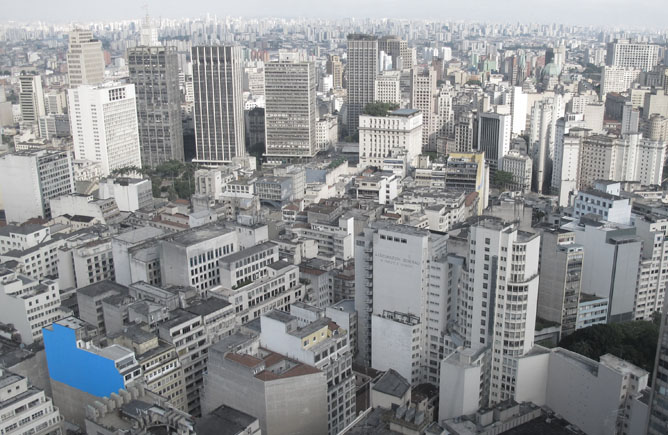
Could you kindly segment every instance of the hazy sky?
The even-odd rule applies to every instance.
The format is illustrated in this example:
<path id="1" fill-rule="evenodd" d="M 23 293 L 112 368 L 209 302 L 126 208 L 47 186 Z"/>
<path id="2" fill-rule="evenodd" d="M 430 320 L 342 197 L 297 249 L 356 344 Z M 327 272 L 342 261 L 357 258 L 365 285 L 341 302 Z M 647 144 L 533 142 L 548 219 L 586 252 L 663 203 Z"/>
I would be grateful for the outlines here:
<path id="1" fill-rule="evenodd" d="M 144 15 L 142 5 L 147 4 L 152 17 L 198 17 L 207 12 L 221 16 L 230 15 L 238 16 L 321 17 L 391 18 L 476 20 L 494 22 L 529 22 L 579 24 L 608 24 L 614 26 L 668 28 L 667 0 L 456 0 L 240 0 L 191 0 L 187 1 L 131 0 L 93 1 L 89 0 L 30 0 L 26 1 L 4 1 L 1 8 L 0 21 L 12 20 L 23 21 L 46 20 L 59 22 L 126 19 L 136 18 Z"/>

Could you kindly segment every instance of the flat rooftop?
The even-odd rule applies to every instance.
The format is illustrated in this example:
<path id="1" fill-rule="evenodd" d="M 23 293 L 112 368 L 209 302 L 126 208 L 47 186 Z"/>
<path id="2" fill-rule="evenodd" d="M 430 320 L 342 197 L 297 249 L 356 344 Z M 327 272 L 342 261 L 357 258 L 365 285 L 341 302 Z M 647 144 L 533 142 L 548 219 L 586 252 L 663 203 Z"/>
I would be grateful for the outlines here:
<path id="1" fill-rule="evenodd" d="M 198 244 L 221 236 L 233 232 L 233 230 L 217 225 L 212 225 L 210 226 L 204 226 L 193 229 L 180 232 L 166 239 L 164 239 L 177 245 L 186 247 Z"/>

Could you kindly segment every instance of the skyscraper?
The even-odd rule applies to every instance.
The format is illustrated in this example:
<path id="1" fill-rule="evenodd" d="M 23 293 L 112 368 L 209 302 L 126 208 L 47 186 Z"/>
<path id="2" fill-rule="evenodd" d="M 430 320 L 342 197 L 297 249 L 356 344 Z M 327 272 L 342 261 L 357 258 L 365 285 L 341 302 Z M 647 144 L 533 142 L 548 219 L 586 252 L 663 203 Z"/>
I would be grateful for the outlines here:
<path id="1" fill-rule="evenodd" d="M 195 161 L 203 163 L 217 163 L 230 162 L 232 158 L 245 155 L 245 137 L 243 107 L 243 73 L 241 48 L 237 46 L 194 46 L 192 50 L 194 100 L 194 122 L 196 153 Z"/>
<path id="2" fill-rule="evenodd" d="M 423 133 L 422 147 L 423 151 L 436 151 L 436 145 L 437 115 L 436 106 L 437 98 L 436 77 L 436 73 L 432 67 L 422 69 L 413 69 L 411 73 L 411 108 L 420 110 L 423 115 Z"/>
<path id="3" fill-rule="evenodd" d="M 23 74 L 19 76 L 19 83 L 20 87 L 19 94 L 19 104 L 21 112 L 22 121 L 28 123 L 36 125 L 39 121 L 40 117 L 45 116 L 45 107 L 41 76 L 38 74 Z"/>
<path id="4" fill-rule="evenodd" d="M 115 169 L 134 166 L 141 167 L 141 163 L 135 88 L 134 84 L 124 84 L 110 82 L 98 86 L 82 85 L 68 92 L 68 104 L 70 108 L 70 120 L 74 146 L 75 158 L 79 160 L 87 160 L 101 163 L 103 176 L 107 176 Z"/>
<path id="5" fill-rule="evenodd" d="M 266 154 L 269 158 L 284 159 L 312 157 L 317 153 L 315 135 L 316 109 L 316 84 L 315 69 L 313 63 L 304 61 L 278 61 L 265 64 L 265 94 L 266 98 L 265 115 L 266 143 Z"/>
<path id="6" fill-rule="evenodd" d="M 634 43 L 627 39 L 620 39 L 608 44 L 606 62 L 607 65 L 627 68 L 638 69 L 645 71 L 650 71 L 653 67 L 659 63 L 659 45 L 643 43 Z"/>
<path id="7" fill-rule="evenodd" d="M 360 34 L 350 34 L 347 40 L 348 45 L 347 52 L 347 114 L 348 134 L 353 135 L 357 132 L 359 124 L 359 115 L 363 113 L 364 107 L 369 103 L 374 102 L 374 85 L 378 72 L 378 41 L 375 36 Z"/>
<path id="8" fill-rule="evenodd" d="M 343 73 L 343 68 L 342 64 L 338 55 L 329 55 L 326 65 L 326 73 L 332 75 L 333 81 L 333 85 L 332 83 L 334 89 L 343 89 L 343 83 L 342 79 Z"/>
<path id="9" fill-rule="evenodd" d="M 378 50 L 383 52 L 392 58 L 392 69 L 395 70 L 409 69 L 413 68 L 413 53 L 406 41 L 402 40 L 395 36 L 384 36 L 378 40 Z"/>
<path id="10" fill-rule="evenodd" d="M 490 170 L 494 171 L 500 167 L 501 161 L 504 155 L 508 153 L 510 149 L 511 125 L 511 116 L 489 112 L 479 114 L 478 131 L 478 142 L 477 147 L 478 151 L 484 151 L 486 160 L 490 163 Z"/>
<path id="11" fill-rule="evenodd" d="M 178 55 L 175 47 L 151 46 L 143 46 L 128 49 L 128 62 L 130 81 L 135 84 L 136 92 L 142 166 L 153 167 L 170 160 L 184 161 L 183 137 L 180 107 L 180 92 L 178 82 Z"/>
<path id="12" fill-rule="evenodd" d="M 94 38 L 92 32 L 88 30 L 71 30 L 69 37 L 69 47 L 67 58 L 68 71 L 70 86 L 75 87 L 82 84 L 93 85 L 102 83 L 104 79 L 104 71 L 105 65 L 101 41 Z"/>

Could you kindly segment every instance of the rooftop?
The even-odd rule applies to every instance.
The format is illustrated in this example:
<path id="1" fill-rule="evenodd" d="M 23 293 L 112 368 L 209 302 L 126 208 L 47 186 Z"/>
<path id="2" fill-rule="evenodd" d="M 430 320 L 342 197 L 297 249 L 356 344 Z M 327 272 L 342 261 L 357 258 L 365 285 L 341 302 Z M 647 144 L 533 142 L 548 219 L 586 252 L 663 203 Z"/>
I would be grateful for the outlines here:
<path id="1" fill-rule="evenodd" d="M 390 368 L 388 371 L 384 373 L 376 383 L 372 387 L 373 390 L 399 398 L 403 397 L 410 388 L 410 384 L 401 374 Z"/>
<path id="2" fill-rule="evenodd" d="M 198 435 L 236 435 L 243 432 L 250 425 L 257 421 L 257 418 L 228 406 L 222 405 L 205 417 L 198 420 L 195 425 L 195 430 Z"/>
<path id="3" fill-rule="evenodd" d="M 198 227 L 194 229 L 180 232 L 166 239 L 164 239 L 177 245 L 187 247 L 201 243 L 221 236 L 225 234 L 234 232 L 233 230 L 214 224 L 213 225 L 209 225 Z"/>
<path id="4" fill-rule="evenodd" d="M 90 297 L 94 297 L 105 294 L 109 292 L 115 292 L 121 294 L 127 293 L 128 289 L 124 286 L 108 280 L 103 280 L 105 281 L 100 281 L 81 288 L 77 289 L 77 294 L 81 294 Z"/>
<path id="5" fill-rule="evenodd" d="M 191 313 L 203 316 L 209 315 L 225 308 L 231 305 L 230 303 L 220 298 L 212 297 L 190 306 L 185 310 Z"/>

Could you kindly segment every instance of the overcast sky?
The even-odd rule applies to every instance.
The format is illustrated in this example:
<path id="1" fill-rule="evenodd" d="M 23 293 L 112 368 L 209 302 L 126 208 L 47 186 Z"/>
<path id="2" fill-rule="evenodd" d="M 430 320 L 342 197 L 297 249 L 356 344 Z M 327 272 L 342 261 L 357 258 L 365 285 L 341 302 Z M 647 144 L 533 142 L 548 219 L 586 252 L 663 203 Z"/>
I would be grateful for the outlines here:
<path id="1" fill-rule="evenodd" d="M 129 19 L 141 17 L 144 13 L 141 5 L 148 4 L 151 16 L 172 18 L 201 16 L 207 12 L 221 16 L 229 15 L 252 17 L 265 16 L 338 18 L 342 17 L 375 18 L 447 19 L 498 22 L 527 22 L 607 25 L 625 27 L 645 27 L 668 28 L 667 0 L 446 0 L 241 0 L 192 0 L 186 1 L 160 0 L 115 0 L 111 1 L 71 0 L 31 0 L 25 1 L 7 0 L 1 7 L 0 21 L 12 20 L 23 21 L 43 20 L 60 22 Z"/>

